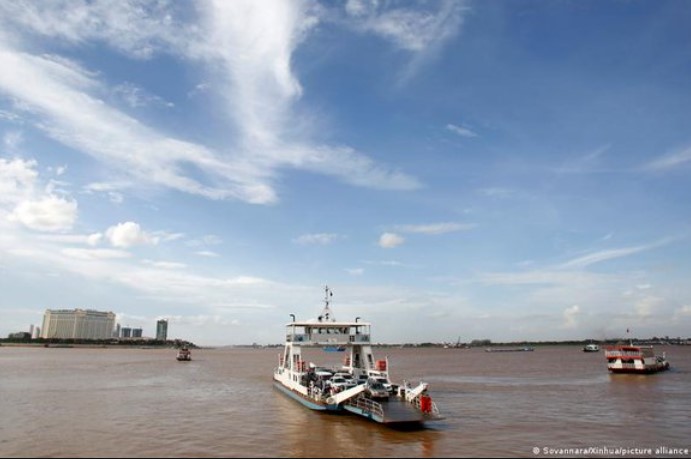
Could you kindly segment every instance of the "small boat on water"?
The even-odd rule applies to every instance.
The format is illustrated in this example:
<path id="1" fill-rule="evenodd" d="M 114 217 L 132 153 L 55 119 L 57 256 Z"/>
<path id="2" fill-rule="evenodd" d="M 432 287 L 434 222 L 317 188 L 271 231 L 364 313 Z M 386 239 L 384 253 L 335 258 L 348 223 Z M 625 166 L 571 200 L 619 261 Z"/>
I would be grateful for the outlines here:
<path id="1" fill-rule="evenodd" d="M 588 343 L 582 348 L 583 352 L 599 352 L 600 350 L 599 346 L 596 344 L 592 343 Z"/>
<path id="2" fill-rule="evenodd" d="M 284 349 L 278 357 L 278 365 L 274 370 L 273 379 L 274 387 L 292 399 L 313 410 L 336 413 L 346 412 L 361 416 L 379 423 L 391 425 L 408 425 L 443 419 L 428 392 L 428 382 L 419 382 L 416 386 L 404 380 L 402 385 L 390 384 L 388 359 L 376 360 L 372 351 L 370 323 L 360 321 L 359 316 L 353 321 L 337 321 L 330 308 L 331 291 L 326 287 L 325 307 L 321 315 L 315 319 L 296 321 L 293 314 L 293 321 L 287 324 Z M 317 365 L 304 359 L 303 348 L 344 348 L 343 366 L 333 368 Z"/>
<path id="3" fill-rule="evenodd" d="M 635 345 L 631 343 L 629 344 L 619 344 L 605 348 L 605 357 L 607 361 L 608 370 L 612 373 L 650 374 L 668 370 L 670 365 L 666 358 L 665 353 L 661 355 L 656 355 L 652 346 Z"/>
<path id="4" fill-rule="evenodd" d="M 191 352 L 188 347 L 183 347 L 178 350 L 178 352 L 176 358 L 179 361 L 190 361 L 191 359 Z"/>
<path id="5" fill-rule="evenodd" d="M 534 351 L 534 347 L 525 346 L 527 347 L 509 348 L 486 348 L 485 351 L 488 352 L 530 352 Z"/>

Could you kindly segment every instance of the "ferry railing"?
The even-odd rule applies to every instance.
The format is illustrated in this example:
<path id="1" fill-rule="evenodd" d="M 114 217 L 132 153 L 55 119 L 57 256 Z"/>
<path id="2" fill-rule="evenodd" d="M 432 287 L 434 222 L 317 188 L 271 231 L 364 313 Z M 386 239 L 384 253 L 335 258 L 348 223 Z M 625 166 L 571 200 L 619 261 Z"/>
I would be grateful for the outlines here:
<path id="1" fill-rule="evenodd" d="M 431 404 L 431 407 L 428 413 L 425 413 L 436 417 L 440 417 L 442 415 L 441 414 L 436 404 L 433 400 L 430 400 Z M 421 411 L 422 411 L 421 403 L 421 399 L 419 396 L 409 401 L 415 408 Z"/>
<path id="2" fill-rule="evenodd" d="M 365 412 L 369 412 L 376 416 L 384 418 L 384 412 L 383 408 L 381 404 L 375 401 L 365 397 L 356 397 L 356 398 L 347 400 L 345 403 L 351 406 L 353 406 Z"/>

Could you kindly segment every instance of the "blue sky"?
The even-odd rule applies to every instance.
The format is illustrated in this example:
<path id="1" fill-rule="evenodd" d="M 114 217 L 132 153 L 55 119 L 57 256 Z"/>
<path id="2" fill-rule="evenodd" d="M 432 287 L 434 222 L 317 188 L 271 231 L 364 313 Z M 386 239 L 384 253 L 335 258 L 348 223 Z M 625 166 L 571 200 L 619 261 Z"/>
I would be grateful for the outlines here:
<path id="1" fill-rule="evenodd" d="M 374 324 L 374 340 L 385 342 L 599 339 L 625 336 L 689 336 L 691 327 L 691 111 L 691 3 L 680 1 L 376 1 L 312 2 L 308 1 L 64 2 L 2 2 L 0 10 L 0 336 L 40 325 L 45 308 L 89 308 L 116 312 L 122 326 L 142 327 L 146 336 L 154 335 L 156 319 L 169 318 L 170 335 L 205 345 L 279 342 L 290 313 L 307 319 L 321 312 L 324 284 L 331 286 L 337 319 L 360 317 Z"/>

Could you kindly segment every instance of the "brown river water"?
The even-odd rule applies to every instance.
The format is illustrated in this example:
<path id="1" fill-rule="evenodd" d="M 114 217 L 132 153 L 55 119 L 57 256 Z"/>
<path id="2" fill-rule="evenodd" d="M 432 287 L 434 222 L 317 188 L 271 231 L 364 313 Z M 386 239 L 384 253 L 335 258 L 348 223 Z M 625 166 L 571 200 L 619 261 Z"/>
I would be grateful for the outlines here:
<path id="1" fill-rule="evenodd" d="M 402 348 L 375 348 L 375 358 L 388 357 L 392 382 L 425 380 L 430 383 L 430 393 L 445 419 L 417 429 L 397 430 L 351 415 L 336 415 L 310 411 L 272 387 L 272 374 L 280 348 L 254 349 L 237 348 L 195 349 L 191 362 L 177 362 L 173 349 L 137 349 L 39 348 L 0 346 L 0 457 L 544 457 L 688 457 L 691 446 L 691 346 L 658 346 L 655 351 L 665 351 L 673 369 L 654 375 L 609 375 L 603 353 L 585 353 L 577 346 L 537 346 L 534 352 L 487 353 L 482 349 Z M 340 358 L 320 351 L 314 357 L 315 364 Z"/>

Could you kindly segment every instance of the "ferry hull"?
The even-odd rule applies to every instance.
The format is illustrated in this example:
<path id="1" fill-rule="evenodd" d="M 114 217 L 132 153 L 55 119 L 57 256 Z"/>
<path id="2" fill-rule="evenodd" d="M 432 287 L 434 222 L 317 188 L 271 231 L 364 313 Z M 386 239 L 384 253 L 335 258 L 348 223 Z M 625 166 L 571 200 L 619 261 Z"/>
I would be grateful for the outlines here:
<path id="1" fill-rule="evenodd" d="M 342 411 L 342 409 L 339 405 L 329 404 L 322 404 L 315 401 L 311 400 L 296 392 L 286 387 L 278 381 L 274 381 L 274 387 L 282 393 L 292 399 L 298 402 L 304 406 L 310 409 L 318 411 L 329 411 L 331 412 Z"/>
<path id="2" fill-rule="evenodd" d="M 653 374 L 662 371 L 666 370 L 664 369 L 645 369 L 641 370 L 637 369 L 611 369 L 610 367 L 609 372 L 615 374 Z"/>
<path id="3" fill-rule="evenodd" d="M 635 366 L 637 367 L 617 365 L 616 364 L 608 366 L 609 372 L 616 374 L 652 374 L 665 371 L 669 369 L 669 364 L 662 364 L 654 366 Z"/>

